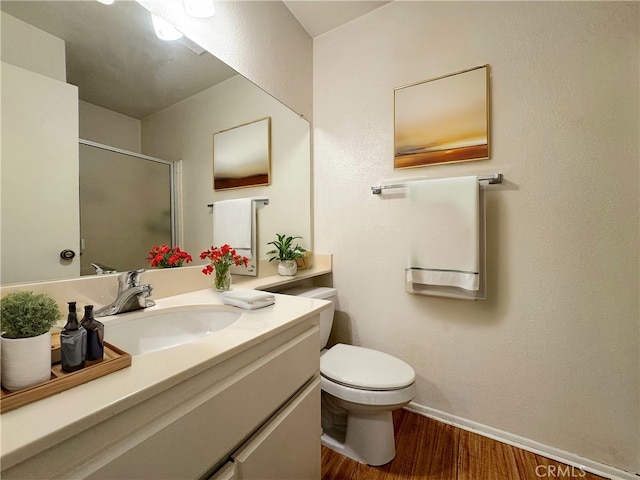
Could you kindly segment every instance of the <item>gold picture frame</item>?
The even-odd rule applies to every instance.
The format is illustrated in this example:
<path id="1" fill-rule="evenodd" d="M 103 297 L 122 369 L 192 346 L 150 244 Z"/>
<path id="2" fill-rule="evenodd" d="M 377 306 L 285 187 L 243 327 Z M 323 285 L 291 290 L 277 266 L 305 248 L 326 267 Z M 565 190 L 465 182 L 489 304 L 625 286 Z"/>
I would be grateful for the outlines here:
<path id="1" fill-rule="evenodd" d="M 489 80 L 489 65 L 480 66 L 394 89 L 394 169 L 410 168 L 449 163 L 488 159 L 490 155 Z"/>
<path id="2" fill-rule="evenodd" d="M 214 190 L 218 190 L 265 185 L 270 185 L 271 157 L 271 117 L 266 117 L 257 120 L 215 133 L 213 137 L 213 182 Z"/>

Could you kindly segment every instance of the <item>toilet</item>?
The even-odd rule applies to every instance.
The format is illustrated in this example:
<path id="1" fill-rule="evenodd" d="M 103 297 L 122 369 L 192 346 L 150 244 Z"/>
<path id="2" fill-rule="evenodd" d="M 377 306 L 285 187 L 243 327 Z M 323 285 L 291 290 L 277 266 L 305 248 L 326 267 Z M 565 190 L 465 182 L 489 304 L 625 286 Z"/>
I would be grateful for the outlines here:
<path id="1" fill-rule="evenodd" d="M 379 351 L 340 343 L 325 351 L 331 329 L 335 309 L 336 289 L 323 287 L 297 287 L 280 293 L 329 300 L 332 304 L 330 308 L 321 312 L 320 317 L 321 356 L 320 361 L 320 384 L 322 392 L 322 445 L 359 462 L 374 466 L 384 465 L 395 457 L 394 427 L 391 412 L 408 404 L 415 396 L 415 373 L 412 367 L 400 359 Z"/>

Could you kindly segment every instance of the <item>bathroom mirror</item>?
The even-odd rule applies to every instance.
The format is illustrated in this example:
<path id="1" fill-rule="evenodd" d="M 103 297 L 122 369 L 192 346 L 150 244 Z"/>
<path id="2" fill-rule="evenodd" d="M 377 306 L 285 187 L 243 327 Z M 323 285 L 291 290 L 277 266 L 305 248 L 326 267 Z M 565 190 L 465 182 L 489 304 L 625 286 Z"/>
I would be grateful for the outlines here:
<path id="1" fill-rule="evenodd" d="M 79 138 L 175 162 L 180 202 L 176 212 L 182 227 L 176 241 L 197 260 L 200 252 L 211 245 L 212 211 L 206 206 L 215 201 L 248 196 L 246 189 L 214 191 L 212 187 L 213 134 L 261 118 L 270 117 L 272 132 L 270 182 L 251 189 L 251 195 L 265 195 L 271 199 L 270 206 L 261 212 L 259 245 L 266 244 L 277 231 L 289 231 L 311 242 L 310 171 L 310 130 L 308 122 L 188 39 L 171 42 L 158 41 L 150 29 L 150 13 L 135 1 L 117 1 L 112 5 L 104 5 L 98 2 L 54 1 L 3 1 L 0 5 L 2 12 L 65 40 L 67 82 L 77 85 L 80 99 Z M 13 281 L 3 273 L 2 283 L 29 282 L 78 276 L 69 270 L 67 274 L 53 276 L 42 273 L 44 269 L 25 268 L 27 276 Z M 166 50 L 160 61 L 150 51 L 152 43 Z M 207 58 L 209 65 L 200 70 L 191 61 Z M 46 259 L 61 265 L 57 252 L 50 251 Z M 79 213 L 59 211 L 55 214 L 80 218 Z M 78 22 L 76 27 L 54 25 L 63 22 Z M 3 62 L 5 41 L 10 42 L 2 29 Z M 3 229 L 3 242 L 12 233 Z M 118 116 L 119 122 L 110 123 L 110 118 Z M 100 73 L 99 65 L 106 67 L 106 73 Z M 143 31 L 143 38 L 134 37 Z M 128 121 L 131 127 L 121 128 Z M 297 182 L 289 182 L 293 175 Z"/>
<path id="2" fill-rule="evenodd" d="M 215 190 L 246 187 L 269 184 L 270 166 L 270 144 L 271 118 L 264 118 L 226 130 L 218 132 L 213 135 L 213 178 Z"/>

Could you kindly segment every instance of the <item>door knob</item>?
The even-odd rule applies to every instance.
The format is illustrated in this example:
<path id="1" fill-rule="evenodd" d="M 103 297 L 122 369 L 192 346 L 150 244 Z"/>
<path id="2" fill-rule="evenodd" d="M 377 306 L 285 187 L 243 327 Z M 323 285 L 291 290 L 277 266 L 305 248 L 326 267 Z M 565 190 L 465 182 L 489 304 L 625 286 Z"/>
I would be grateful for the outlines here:
<path id="1" fill-rule="evenodd" d="M 74 258 L 76 254 L 75 253 L 74 251 L 69 249 L 66 249 L 60 252 L 60 257 L 65 260 L 70 260 Z"/>

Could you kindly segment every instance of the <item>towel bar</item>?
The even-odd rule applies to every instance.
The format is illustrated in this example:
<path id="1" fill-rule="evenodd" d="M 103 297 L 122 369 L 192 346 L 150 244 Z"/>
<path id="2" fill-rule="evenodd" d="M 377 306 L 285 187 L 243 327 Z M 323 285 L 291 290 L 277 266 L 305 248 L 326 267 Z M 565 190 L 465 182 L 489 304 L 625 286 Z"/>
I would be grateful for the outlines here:
<path id="1" fill-rule="evenodd" d="M 493 173 L 495 174 L 479 175 L 478 177 L 478 181 L 488 181 L 489 184 L 497 184 L 502 183 L 503 175 L 500 173 Z M 381 194 L 383 190 L 390 189 L 403 188 L 407 185 L 403 183 L 402 184 L 380 185 L 375 185 L 371 187 L 372 194 Z"/>
<path id="2" fill-rule="evenodd" d="M 259 202 L 266 206 L 267 205 L 269 205 L 269 199 L 267 198 L 255 198 L 251 200 L 254 202 Z M 215 204 L 211 203 L 207 205 L 208 207 L 212 208 L 214 205 Z"/>

